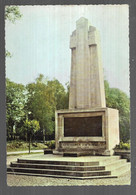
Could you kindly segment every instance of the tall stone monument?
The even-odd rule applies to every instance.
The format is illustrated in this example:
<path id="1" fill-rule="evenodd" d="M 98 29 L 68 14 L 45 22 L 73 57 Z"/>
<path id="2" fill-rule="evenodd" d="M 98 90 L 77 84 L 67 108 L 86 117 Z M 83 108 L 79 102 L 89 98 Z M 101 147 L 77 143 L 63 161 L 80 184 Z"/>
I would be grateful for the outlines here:
<path id="1" fill-rule="evenodd" d="M 110 155 L 113 153 L 113 149 L 115 145 L 119 143 L 119 121 L 118 110 L 109 108 L 106 108 L 105 97 L 104 84 L 102 62 L 101 58 L 100 41 L 99 34 L 95 27 L 88 25 L 88 20 L 84 18 L 80 18 L 76 23 L 76 30 L 72 34 L 70 39 L 71 57 L 71 78 L 70 82 L 69 105 L 69 110 L 62 110 L 56 111 L 55 122 L 56 120 L 55 138 L 56 144 L 55 153 L 71 154 L 88 155 Z"/>
<path id="2" fill-rule="evenodd" d="M 76 26 L 76 30 L 72 33 L 70 41 L 70 46 L 72 55 L 72 59 L 71 76 L 70 90 L 69 103 L 69 109 L 77 109 L 75 108 L 83 109 L 87 109 L 99 107 L 106 107 L 105 102 L 105 94 L 104 89 L 103 72 L 101 58 L 100 47 L 99 34 L 95 27 L 91 26 L 90 26 L 88 30 L 88 20 L 84 18 L 81 18 L 77 21 Z"/>

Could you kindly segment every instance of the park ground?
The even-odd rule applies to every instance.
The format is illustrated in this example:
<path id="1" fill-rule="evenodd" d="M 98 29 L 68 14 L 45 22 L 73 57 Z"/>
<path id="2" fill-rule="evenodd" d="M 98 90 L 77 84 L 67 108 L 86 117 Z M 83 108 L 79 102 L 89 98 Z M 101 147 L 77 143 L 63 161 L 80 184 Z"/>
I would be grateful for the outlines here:
<path id="1" fill-rule="evenodd" d="M 117 178 L 99 179 L 85 180 L 67 179 L 58 178 L 46 177 L 26 176 L 20 175 L 13 175 L 7 174 L 7 185 L 10 186 L 80 186 L 101 185 L 130 185 L 131 183 L 131 176 L 130 172 L 128 172 Z M 7 165 L 11 163 L 9 162 L 16 161 L 16 159 L 21 157 L 24 155 L 18 155 L 14 156 L 10 155 L 11 156 L 7 156 Z"/>
<path id="2" fill-rule="evenodd" d="M 28 151 L 29 149 L 29 143 L 25 141 L 21 140 L 11 140 L 13 141 L 8 141 L 7 144 L 7 152 L 11 152 L 24 151 Z M 31 150 L 39 150 L 49 147 L 47 146 L 48 142 L 46 142 L 46 145 L 42 143 L 34 142 L 32 143 L 31 144 Z"/>

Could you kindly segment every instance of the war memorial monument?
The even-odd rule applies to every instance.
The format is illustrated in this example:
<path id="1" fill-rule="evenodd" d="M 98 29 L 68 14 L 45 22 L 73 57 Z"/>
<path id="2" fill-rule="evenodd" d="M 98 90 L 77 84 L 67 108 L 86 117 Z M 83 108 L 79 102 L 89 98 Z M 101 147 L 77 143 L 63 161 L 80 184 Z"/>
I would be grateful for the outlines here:
<path id="1" fill-rule="evenodd" d="M 101 57 L 100 40 L 99 33 L 95 27 L 89 25 L 88 20 L 84 18 L 80 18 L 76 23 L 76 30 L 72 34 L 70 38 L 71 60 L 71 78 L 70 82 L 69 105 L 69 110 L 56 111 L 56 130 L 55 135 L 56 147 L 56 151 L 64 153 L 64 155 L 78 156 L 79 155 L 113 155 L 113 149 L 117 143 L 119 145 L 119 115 L 118 110 L 109 108 L 106 107 L 105 94 L 104 85 L 103 70 Z"/>

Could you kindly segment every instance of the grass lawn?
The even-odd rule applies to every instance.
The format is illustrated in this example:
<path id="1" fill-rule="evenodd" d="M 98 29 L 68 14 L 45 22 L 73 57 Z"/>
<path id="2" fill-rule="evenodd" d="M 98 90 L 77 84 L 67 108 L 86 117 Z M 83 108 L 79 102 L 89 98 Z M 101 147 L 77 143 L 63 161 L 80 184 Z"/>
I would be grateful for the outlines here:
<path id="1" fill-rule="evenodd" d="M 20 140 L 14 140 L 12 141 L 8 141 L 7 144 L 7 152 L 22 151 L 28 150 L 29 144 L 30 143 Z M 48 148 L 45 144 L 41 143 L 31 143 L 31 150 L 38 150 L 46 148 Z"/>

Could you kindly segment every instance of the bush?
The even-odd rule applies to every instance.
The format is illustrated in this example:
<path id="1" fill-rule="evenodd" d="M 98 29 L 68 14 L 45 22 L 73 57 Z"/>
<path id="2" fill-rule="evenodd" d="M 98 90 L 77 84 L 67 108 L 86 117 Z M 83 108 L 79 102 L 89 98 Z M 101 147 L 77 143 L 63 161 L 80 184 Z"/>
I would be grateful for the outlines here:
<path id="1" fill-rule="evenodd" d="M 124 143 L 121 141 L 119 145 L 116 145 L 115 149 L 119 149 L 124 150 L 122 149 L 126 150 L 130 150 L 130 143 Z"/>
<path id="2" fill-rule="evenodd" d="M 21 147 L 23 144 L 21 142 L 17 142 L 15 146 L 17 148 Z"/>
<path id="3" fill-rule="evenodd" d="M 47 141 L 46 144 L 47 145 L 49 149 L 55 149 L 55 140 L 50 140 L 52 141 Z"/>
<path id="4" fill-rule="evenodd" d="M 18 141 L 14 140 L 15 141 L 11 141 L 7 143 L 7 149 L 8 151 L 13 150 L 15 150 L 19 148 L 22 148 L 24 144 L 23 143 L 22 141 Z"/>
<path id="5" fill-rule="evenodd" d="M 37 144 L 38 143 L 32 143 L 33 148 L 34 147 L 38 147 Z"/>

